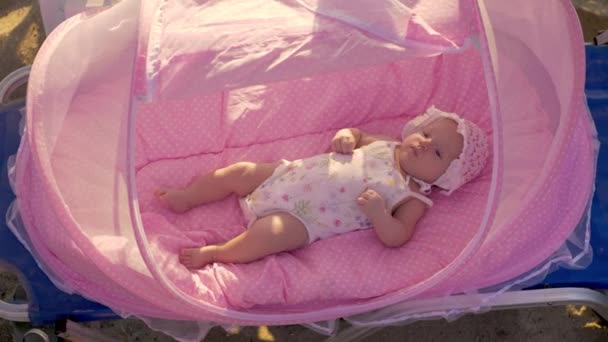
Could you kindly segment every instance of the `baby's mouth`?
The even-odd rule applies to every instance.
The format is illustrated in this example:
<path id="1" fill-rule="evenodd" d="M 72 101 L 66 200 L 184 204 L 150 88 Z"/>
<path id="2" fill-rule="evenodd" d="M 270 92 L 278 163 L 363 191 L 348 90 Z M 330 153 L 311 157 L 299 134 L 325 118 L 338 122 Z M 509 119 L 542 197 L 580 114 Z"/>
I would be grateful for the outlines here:
<path id="1" fill-rule="evenodd" d="M 415 157 L 418 157 L 418 149 L 416 147 L 412 146 L 410 146 L 410 148 L 412 151 Z"/>

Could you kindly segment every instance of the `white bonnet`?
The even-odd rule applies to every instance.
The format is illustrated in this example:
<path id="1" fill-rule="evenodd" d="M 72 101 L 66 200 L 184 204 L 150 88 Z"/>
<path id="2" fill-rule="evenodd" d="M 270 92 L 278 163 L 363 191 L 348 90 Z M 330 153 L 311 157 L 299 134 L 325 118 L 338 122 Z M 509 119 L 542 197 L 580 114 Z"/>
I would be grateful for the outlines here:
<path id="1" fill-rule="evenodd" d="M 487 138 L 485 132 L 474 123 L 459 116 L 457 114 L 444 112 L 432 106 L 425 113 L 407 122 L 402 131 L 402 139 L 413 133 L 417 132 L 439 118 L 449 118 L 453 120 L 458 124 L 457 128 L 457 132 L 462 135 L 464 139 L 463 150 L 457 159 L 453 160 L 444 174 L 439 177 L 434 183 L 430 185 L 419 180 L 415 180 L 421 185 L 422 190 L 426 193 L 430 192 L 431 185 L 435 185 L 443 189 L 443 193 L 448 195 L 477 176 L 485 166 L 489 155 L 489 150 Z"/>

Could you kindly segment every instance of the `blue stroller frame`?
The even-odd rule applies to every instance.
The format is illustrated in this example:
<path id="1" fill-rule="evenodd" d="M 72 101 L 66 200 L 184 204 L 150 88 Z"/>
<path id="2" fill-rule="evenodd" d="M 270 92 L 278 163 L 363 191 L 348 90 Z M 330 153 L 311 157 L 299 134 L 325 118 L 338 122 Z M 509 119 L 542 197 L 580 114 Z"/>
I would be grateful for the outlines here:
<path id="1" fill-rule="evenodd" d="M 587 101 L 598 131 L 601 148 L 597 165 L 596 192 L 593 199 L 591 222 L 591 243 L 593 250 L 593 263 L 584 270 L 561 269 L 549 275 L 542 283 L 531 289 L 502 293 L 491 310 L 570 304 L 587 305 L 594 309 L 603 319 L 608 320 L 608 235 L 608 75 L 608 46 L 590 46 L 586 46 L 586 89 Z M 79 296 L 66 294 L 55 287 L 39 267 L 31 255 L 15 237 L 2 219 L 0 223 L 0 265 L 16 271 L 27 293 L 29 303 L 23 304 L 0 302 L 0 317 L 12 321 L 31 322 L 33 326 L 56 324 L 58 331 L 65 331 L 66 321 L 80 322 L 121 318 L 109 309 L 99 304 L 86 300 Z M 2 104 L 7 88 L 13 88 L 19 83 L 27 80 L 26 74 L 13 84 L 7 84 L 6 80 L 0 83 L 0 213 L 5 213 L 15 196 L 11 190 L 7 174 L 8 157 L 16 153 L 20 139 L 18 127 L 25 104 L 23 100 Z M 450 308 L 458 308 L 464 297 L 470 295 L 459 295 L 435 301 L 430 300 L 424 312 L 439 311 Z M 341 339 L 359 338 L 377 331 L 380 327 L 353 327 L 341 333 Z"/>

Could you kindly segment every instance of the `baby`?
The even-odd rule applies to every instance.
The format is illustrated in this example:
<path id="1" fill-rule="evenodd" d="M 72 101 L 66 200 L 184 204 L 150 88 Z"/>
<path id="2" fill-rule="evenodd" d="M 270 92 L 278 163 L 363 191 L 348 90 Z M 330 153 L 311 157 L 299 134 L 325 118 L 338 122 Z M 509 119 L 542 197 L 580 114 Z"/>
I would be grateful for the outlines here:
<path id="1" fill-rule="evenodd" d="M 236 263 L 249 263 L 271 254 L 297 249 L 317 240 L 359 229 L 373 228 L 380 241 L 387 247 L 398 247 L 407 242 L 413 235 L 417 222 L 433 204 L 427 196 L 434 185 L 449 194 L 478 175 L 485 165 L 489 152 L 485 134 L 479 127 L 455 114 L 443 112 L 431 106 L 426 113 L 408 122 L 402 131 L 402 142 L 388 137 L 371 135 L 354 128 L 340 129 L 331 140 L 332 152 L 294 161 L 283 160 L 271 163 L 239 162 L 198 177 L 184 189 L 159 189 L 155 194 L 162 203 L 174 212 L 181 213 L 200 205 L 222 199 L 233 193 L 239 196 L 242 210 L 250 223 L 247 230 L 224 244 L 182 249 L 179 256 L 180 262 L 189 268 L 199 268 L 213 262 Z"/>

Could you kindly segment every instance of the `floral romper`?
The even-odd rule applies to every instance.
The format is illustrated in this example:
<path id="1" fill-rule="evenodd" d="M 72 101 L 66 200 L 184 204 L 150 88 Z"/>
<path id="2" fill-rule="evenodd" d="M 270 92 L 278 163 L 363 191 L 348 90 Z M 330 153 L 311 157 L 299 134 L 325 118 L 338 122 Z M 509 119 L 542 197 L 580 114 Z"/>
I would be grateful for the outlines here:
<path id="1" fill-rule="evenodd" d="M 356 200 L 365 189 L 370 188 L 376 191 L 383 197 L 388 208 L 391 212 L 408 197 L 415 197 L 431 207 L 432 201 L 426 197 L 412 191 L 409 186 L 409 176 L 404 179 L 400 172 L 395 159 L 395 148 L 400 142 L 378 141 L 354 150 L 352 154 L 329 153 L 289 162 L 285 161 L 275 169 L 272 175 L 248 196 L 241 198 L 240 203 L 244 214 L 251 224 L 258 218 L 275 212 L 287 212 L 300 220 L 308 230 L 309 242 L 356 230 L 371 228 L 372 224 L 361 210 Z"/>

